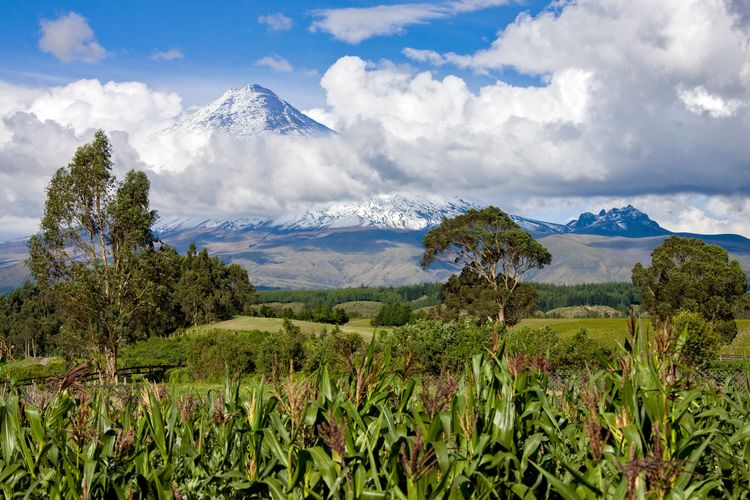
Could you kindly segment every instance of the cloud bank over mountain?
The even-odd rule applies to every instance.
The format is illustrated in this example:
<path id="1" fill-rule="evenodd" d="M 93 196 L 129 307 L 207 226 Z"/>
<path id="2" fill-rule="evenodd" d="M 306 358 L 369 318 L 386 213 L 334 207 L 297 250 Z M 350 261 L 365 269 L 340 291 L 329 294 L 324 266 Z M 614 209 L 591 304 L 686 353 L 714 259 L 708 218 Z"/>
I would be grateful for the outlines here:
<path id="1" fill-rule="evenodd" d="M 34 89 L 0 82 L 0 203 L 7 208 L 0 220 L 6 234 L 25 234 L 41 212 L 44 187 L 55 169 L 69 160 L 76 146 L 91 139 L 92 129 L 102 127 L 111 133 L 118 169 L 146 168 L 153 182 L 153 205 L 164 213 L 247 214 L 274 216 L 333 201 L 355 199 L 396 190 L 474 197 L 529 216 L 558 221 L 596 207 L 635 204 L 672 231 L 750 233 L 750 113 L 750 30 L 740 2 L 710 1 L 581 0 L 577 2 L 558 2 L 537 16 L 521 15 L 486 47 L 471 54 L 437 52 L 428 47 L 407 47 L 415 66 L 348 56 L 337 59 L 320 79 L 328 105 L 305 113 L 337 131 L 339 135 L 317 138 L 281 136 L 239 137 L 202 133 L 176 135 L 159 133 L 189 115 L 178 95 L 135 82 L 78 81 L 55 87 Z M 434 63 L 444 69 L 454 66 L 490 76 L 507 69 L 539 79 L 539 85 L 514 85 L 501 80 L 477 88 L 457 75 L 439 76 L 429 68 Z"/>

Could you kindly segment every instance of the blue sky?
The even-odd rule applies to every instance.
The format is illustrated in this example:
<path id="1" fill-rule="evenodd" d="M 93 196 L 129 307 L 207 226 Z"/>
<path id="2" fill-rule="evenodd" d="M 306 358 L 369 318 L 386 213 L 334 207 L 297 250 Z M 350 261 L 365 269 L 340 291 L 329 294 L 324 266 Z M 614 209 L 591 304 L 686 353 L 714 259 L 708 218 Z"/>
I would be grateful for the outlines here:
<path id="1" fill-rule="evenodd" d="M 109 1 L 0 1 L 0 239 L 32 233 L 43 208 L 44 188 L 53 172 L 101 127 L 113 138 L 118 170 L 145 169 L 152 180 L 154 205 L 163 215 L 282 217 L 332 203 L 397 192 L 426 196 L 462 197 L 496 204 L 508 212 L 563 223 L 583 212 L 634 204 L 670 230 L 713 233 L 750 233 L 750 9 L 744 1 L 666 0 L 443 0 L 439 1 L 357 0 L 333 2 Z M 238 140 L 222 137 L 168 137 L 160 133 L 227 90 L 257 82 L 340 133 L 333 138 L 313 142 L 273 136 Z"/>
<path id="2" fill-rule="evenodd" d="M 471 53 L 485 46 L 495 38 L 497 32 L 523 12 L 534 14 L 546 6 L 541 2 L 517 2 L 434 19 L 404 27 L 403 33 L 393 36 L 377 36 L 355 43 L 338 40 L 327 32 L 310 30 L 322 10 L 380 5 L 398 5 L 394 2 L 351 1 L 344 2 L 274 1 L 211 1 L 186 0 L 149 2 L 53 1 L 18 2 L 4 1 L 0 23 L 0 78 L 15 83 L 30 85 L 60 84 L 84 78 L 107 80 L 139 80 L 157 89 L 178 91 L 188 105 L 204 104 L 229 88 L 256 82 L 268 86 L 301 108 L 323 105 L 325 97 L 318 84 L 321 75 L 342 55 L 356 55 L 371 60 L 387 59 L 399 63 L 411 62 L 401 52 L 406 47 L 446 52 Z M 70 12 L 78 13 L 86 19 L 107 56 L 96 63 L 77 61 L 65 62 L 39 50 L 40 22 L 57 18 Z M 514 83 L 534 84 L 537 79 L 508 70 L 495 70 L 491 76 L 478 75 L 472 71 L 459 71 L 472 86 L 479 86 L 499 77 Z M 259 65 L 258 61 L 268 56 L 284 58 L 295 70 L 283 72 Z M 280 14 L 291 20 L 291 28 L 276 29 L 258 20 L 266 16 Z M 154 53 L 179 50 L 182 58 L 170 61 L 153 59 Z"/>

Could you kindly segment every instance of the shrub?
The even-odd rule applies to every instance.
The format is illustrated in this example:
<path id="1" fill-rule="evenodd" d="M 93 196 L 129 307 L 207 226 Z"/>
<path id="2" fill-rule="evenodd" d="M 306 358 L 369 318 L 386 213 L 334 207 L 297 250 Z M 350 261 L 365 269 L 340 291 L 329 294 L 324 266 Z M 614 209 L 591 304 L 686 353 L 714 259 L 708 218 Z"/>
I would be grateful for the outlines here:
<path id="1" fill-rule="evenodd" d="M 721 341 L 721 337 L 714 329 L 700 314 L 692 312 L 682 311 L 673 319 L 673 329 L 675 338 L 685 334 L 685 342 L 682 348 L 682 359 L 688 364 L 692 366 L 697 366 L 716 357 Z"/>
<path id="2" fill-rule="evenodd" d="M 556 365 L 564 369 L 570 369 L 578 371 L 587 369 L 598 369 L 607 365 L 609 357 L 611 353 L 597 342 L 589 337 L 586 330 L 582 328 L 578 333 L 562 344 L 559 354 L 559 358 L 555 362 Z"/>
<path id="3" fill-rule="evenodd" d="M 230 375 L 234 376 L 245 373 L 255 373 L 259 347 L 269 334 L 260 331 L 242 332 L 233 332 L 216 330 L 190 336 L 189 355 L 187 365 L 188 372 L 194 380 L 218 380 L 224 377 L 225 369 L 228 369 Z"/>
<path id="4" fill-rule="evenodd" d="M 53 376 L 62 376 L 68 370 L 68 364 L 64 359 L 57 357 L 51 358 L 28 358 L 18 361 L 6 363 L 0 366 L 0 380 L 17 380 L 15 381 Z"/>
<path id="5" fill-rule="evenodd" d="M 311 372 L 327 364 L 331 373 L 337 376 L 342 374 L 345 369 L 344 359 L 348 358 L 356 362 L 367 351 L 367 345 L 358 333 L 342 332 L 335 326 L 332 331 L 322 330 L 321 334 L 310 341 L 307 349 L 306 370 Z"/>
<path id="6" fill-rule="evenodd" d="M 479 325 L 469 319 L 446 322 L 439 320 L 427 320 L 397 328 L 385 337 L 392 347 L 401 369 L 411 367 L 420 372 L 438 376 L 444 368 L 454 371 L 459 370 L 473 355 L 482 353 L 492 346 L 493 330 L 492 325 Z"/>
<path id="7" fill-rule="evenodd" d="M 510 354 L 521 353 L 531 357 L 542 357 L 551 360 L 558 359 L 560 354 L 560 339 L 558 333 L 547 325 L 537 330 L 527 327 L 523 327 L 508 331 L 505 336 L 506 349 Z"/>
<path id="8" fill-rule="evenodd" d="M 129 345 L 122 349 L 119 357 L 120 365 L 125 366 L 176 365 L 186 364 L 190 356 L 190 343 L 194 336 L 180 335 L 175 335 L 168 337 L 155 337 Z"/>

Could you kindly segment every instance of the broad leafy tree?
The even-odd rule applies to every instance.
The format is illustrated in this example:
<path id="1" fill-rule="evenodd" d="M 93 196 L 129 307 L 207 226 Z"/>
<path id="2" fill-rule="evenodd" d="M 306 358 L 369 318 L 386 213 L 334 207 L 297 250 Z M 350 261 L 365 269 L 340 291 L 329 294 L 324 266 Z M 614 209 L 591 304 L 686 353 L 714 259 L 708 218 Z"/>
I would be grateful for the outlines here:
<path id="1" fill-rule="evenodd" d="M 651 253 L 652 263 L 648 268 L 639 263 L 632 270 L 632 283 L 639 288 L 642 306 L 654 320 L 658 331 L 669 334 L 672 318 L 680 311 L 687 311 L 699 314 L 710 323 L 726 344 L 732 341 L 737 331 L 733 316 L 736 306 L 743 296 L 747 285 L 746 276 L 738 261 L 730 260 L 727 251 L 718 246 L 696 239 L 673 236 L 668 238 Z"/>
<path id="2" fill-rule="evenodd" d="M 456 217 L 444 219 L 441 224 L 428 232 L 423 239 L 424 249 L 422 264 L 425 268 L 437 260 L 443 260 L 473 274 L 485 283 L 497 304 L 495 320 L 504 325 L 508 324 L 508 319 L 513 315 L 512 308 L 520 289 L 522 276 L 529 270 L 541 268 L 551 262 L 552 257 L 549 251 L 523 230 L 505 213 L 496 207 L 490 206 L 480 210 L 472 209 Z"/>
<path id="3" fill-rule="evenodd" d="M 480 322 L 493 321 L 499 314 L 499 304 L 503 291 L 492 287 L 480 276 L 470 269 L 464 268 L 460 274 L 451 276 L 441 289 L 444 307 L 443 315 L 449 319 L 457 319 L 463 312 L 475 316 Z M 519 283 L 505 307 L 504 315 L 505 325 L 510 326 L 514 325 L 537 308 L 538 294 L 532 286 L 526 283 Z"/>
<path id="4" fill-rule="evenodd" d="M 132 328 L 136 316 L 147 309 L 154 290 L 154 281 L 149 279 L 147 265 L 141 254 L 152 247 L 155 241 L 150 228 L 157 214 L 149 208 L 149 180 L 143 172 L 129 171 L 122 182 L 118 182 L 112 171 L 111 146 L 104 132 L 99 130 L 92 142 L 77 149 L 71 162 L 57 171 L 48 185 L 46 202 L 39 233 L 30 240 L 30 267 L 39 287 L 43 290 L 53 287 L 63 322 L 62 328 L 68 341 L 81 343 L 76 348 L 94 359 L 106 380 L 114 381 L 116 377 L 116 363 L 119 344 Z"/>

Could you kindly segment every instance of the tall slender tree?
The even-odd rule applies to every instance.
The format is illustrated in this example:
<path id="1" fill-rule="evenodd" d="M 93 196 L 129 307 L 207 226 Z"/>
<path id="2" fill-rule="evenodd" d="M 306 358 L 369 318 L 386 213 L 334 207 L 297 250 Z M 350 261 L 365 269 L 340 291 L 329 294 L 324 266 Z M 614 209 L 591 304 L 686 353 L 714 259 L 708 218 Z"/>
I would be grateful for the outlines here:
<path id="1" fill-rule="evenodd" d="M 103 379 L 112 382 L 116 380 L 116 364 L 119 344 L 128 331 L 135 316 L 147 307 L 155 284 L 149 279 L 146 262 L 139 256 L 144 249 L 152 248 L 155 240 L 150 228 L 157 214 L 149 208 L 149 180 L 143 172 L 129 171 L 122 182 L 118 182 L 112 171 L 111 146 L 104 132 L 98 130 L 93 141 L 78 148 L 69 164 L 56 171 L 47 188 L 47 196 L 39 233 L 31 238 L 29 265 L 40 289 L 54 288 L 67 337 L 82 344 L 78 347 L 96 362 Z"/>

